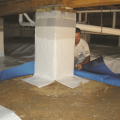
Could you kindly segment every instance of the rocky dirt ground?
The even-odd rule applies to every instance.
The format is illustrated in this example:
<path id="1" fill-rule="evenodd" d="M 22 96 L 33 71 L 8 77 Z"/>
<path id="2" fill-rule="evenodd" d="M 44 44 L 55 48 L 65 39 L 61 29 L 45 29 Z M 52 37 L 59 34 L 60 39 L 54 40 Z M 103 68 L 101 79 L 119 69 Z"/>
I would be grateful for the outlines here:
<path id="1" fill-rule="evenodd" d="M 55 81 L 55 82 L 49 85 L 42 88 L 39 88 L 35 86 L 28 84 L 20 79 L 25 78 L 31 76 L 31 75 L 28 76 L 20 77 L 7 80 L 0 82 L 0 105 L 1 105 L 11 110 L 15 111 L 18 116 L 23 120 L 120 120 L 120 87 L 110 85 L 91 80 L 88 83 L 84 84 L 80 84 L 77 88 L 73 89 L 67 87 Z"/>

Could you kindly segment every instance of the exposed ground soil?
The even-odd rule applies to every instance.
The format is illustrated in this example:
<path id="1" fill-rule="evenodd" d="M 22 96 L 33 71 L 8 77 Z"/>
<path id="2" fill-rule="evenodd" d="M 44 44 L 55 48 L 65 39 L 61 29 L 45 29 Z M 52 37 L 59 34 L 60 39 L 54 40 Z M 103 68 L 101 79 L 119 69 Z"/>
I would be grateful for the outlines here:
<path id="1" fill-rule="evenodd" d="M 55 81 L 55 82 L 49 85 L 42 88 L 39 88 L 23 81 L 21 79 L 30 76 L 23 76 L 25 77 L 12 78 L 14 79 L 7 80 L 0 82 L 0 105 L 1 105 L 11 110 L 15 111 L 18 116 L 23 120 L 120 120 L 120 87 L 110 85 L 91 80 L 88 83 L 84 84 L 80 84 L 80 86 L 74 89 L 69 88 Z"/>

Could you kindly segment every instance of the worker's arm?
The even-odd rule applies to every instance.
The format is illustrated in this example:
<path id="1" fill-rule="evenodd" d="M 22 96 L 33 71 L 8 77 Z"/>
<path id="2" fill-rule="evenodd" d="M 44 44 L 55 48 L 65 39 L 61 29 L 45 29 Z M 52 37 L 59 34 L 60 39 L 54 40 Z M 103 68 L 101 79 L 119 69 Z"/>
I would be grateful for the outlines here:
<path id="1" fill-rule="evenodd" d="M 90 55 L 86 57 L 82 63 L 78 63 L 76 67 L 76 69 L 81 70 L 83 65 L 86 65 L 90 60 Z"/>

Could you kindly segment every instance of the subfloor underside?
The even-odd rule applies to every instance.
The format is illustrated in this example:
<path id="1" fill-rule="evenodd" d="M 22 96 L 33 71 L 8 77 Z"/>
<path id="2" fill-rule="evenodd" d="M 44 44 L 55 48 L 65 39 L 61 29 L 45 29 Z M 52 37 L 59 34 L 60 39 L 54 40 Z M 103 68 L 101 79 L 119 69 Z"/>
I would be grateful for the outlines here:
<path id="1" fill-rule="evenodd" d="M 0 82 L 0 105 L 1 105 L 11 110 L 15 111 L 18 116 L 23 120 L 120 120 L 120 97 L 119 90 L 120 92 L 120 87 L 115 86 L 102 83 L 95 81 L 90 80 L 89 82 L 84 84 L 80 84 L 77 88 L 73 89 L 67 87 L 55 81 L 55 82 L 47 86 L 40 88 L 37 87 L 23 81 L 21 79 L 32 76 L 30 75 L 28 76 L 20 77 L 7 80 Z"/>

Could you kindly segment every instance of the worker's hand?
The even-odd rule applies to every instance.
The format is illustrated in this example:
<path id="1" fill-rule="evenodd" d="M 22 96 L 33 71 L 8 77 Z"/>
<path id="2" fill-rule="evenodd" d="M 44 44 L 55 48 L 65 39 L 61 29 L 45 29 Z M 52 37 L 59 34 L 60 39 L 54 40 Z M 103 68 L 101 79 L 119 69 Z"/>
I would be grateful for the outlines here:
<path id="1" fill-rule="evenodd" d="M 80 63 L 76 65 L 75 68 L 75 69 L 80 70 L 82 69 L 82 65 Z"/>

